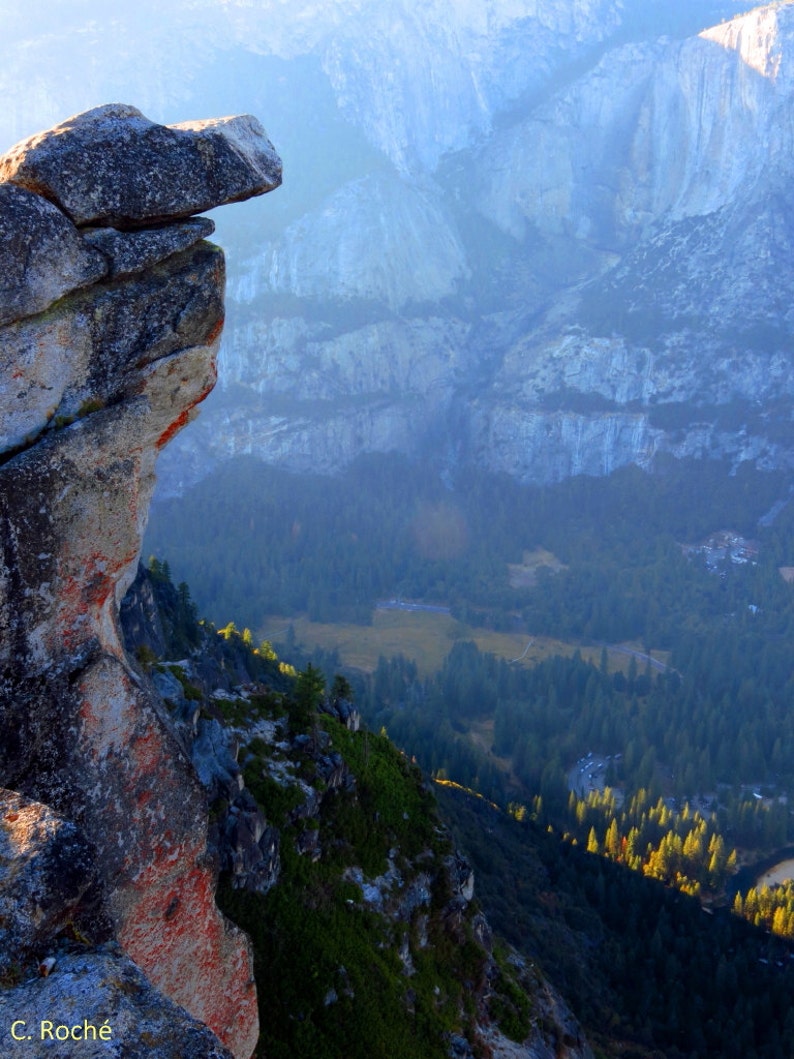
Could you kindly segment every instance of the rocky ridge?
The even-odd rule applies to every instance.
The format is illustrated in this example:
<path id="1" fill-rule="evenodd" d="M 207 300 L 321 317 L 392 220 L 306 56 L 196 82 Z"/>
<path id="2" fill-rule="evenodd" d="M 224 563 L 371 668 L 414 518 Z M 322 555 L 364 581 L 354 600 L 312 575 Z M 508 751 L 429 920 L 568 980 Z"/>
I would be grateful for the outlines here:
<path id="1" fill-rule="evenodd" d="M 255 648 L 249 634 L 195 623 L 183 587 L 175 589 L 163 564 L 153 560 L 148 571 L 141 571 L 124 601 L 123 624 L 127 648 L 143 658 L 177 724 L 189 723 L 193 760 L 210 794 L 210 809 L 225 870 L 221 905 L 248 929 L 254 941 L 264 1054 L 362 1057 L 403 1055 L 408 1059 L 469 1059 L 481 1053 L 515 1059 L 588 1059 L 593 1055 L 575 1019 L 532 962 L 507 948 L 493 933 L 476 900 L 474 872 L 439 817 L 431 787 L 388 739 L 363 729 L 346 680 L 336 675 L 329 690 L 315 666 L 298 672 L 278 659 L 268 643 Z M 253 816 L 264 808 L 273 824 L 259 840 Z"/>
<path id="2" fill-rule="evenodd" d="M 3 794 L 2 838 L 11 854 L 0 861 L 0 901 L 16 909 L 13 935 L 5 932 L 1 953 L 3 1026 L 18 1018 L 38 1031 L 38 1013 L 70 1027 L 101 1014 L 114 1031 L 112 1049 L 83 1040 L 80 1054 L 249 1057 L 257 1041 L 257 1012 L 249 942 L 217 910 L 214 900 L 217 866 L 208 844 L 205 797 L 184 744 L 154 688 L 131 665 L 119 640 L 118 605 L 135 575 L 159 451 L 189 420 L 216 380 L 215 363 L 223 320 L 224 262 L 221 250 L 203 241 L 213 226 L 193 213 L 270 190 L 280 183 L 280 160 L 256 119 L 246 117 L 162 127 L 131 107 L 115 104 L 94 109 L 16 146 L 0 160 L 0 219 L 3 284 L 0 298 L 0 719 L 4 732 L 0 763 Z M 28 975 L 56 946 L 61 946 L 53 971 L 37 984 Z M 28 1039 L 14 1039 L 5 1054 L 24 1054 Z M 51 1055 L 71 1055 L 68 1043 L 54 1045 Z M 137 1009 L 123 998 L 136 989 L 141 999 Z"/>

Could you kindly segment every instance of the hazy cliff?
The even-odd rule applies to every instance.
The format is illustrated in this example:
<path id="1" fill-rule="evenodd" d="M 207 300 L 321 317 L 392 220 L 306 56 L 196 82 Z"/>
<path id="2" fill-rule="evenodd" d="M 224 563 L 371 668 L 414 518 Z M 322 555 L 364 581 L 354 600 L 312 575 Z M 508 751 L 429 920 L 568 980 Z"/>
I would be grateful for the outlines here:
<path id="1" fill-rule="evenodd" d="M 222 356 L 230 389 L 216 398 L 211 415 L 166 463 L 173 489 L 211 462 L 242 451 L 297 469 L 334 470 L 363 450 L 432 451 L 444 461 L 474 462 L 529 480 L 555 480 L 573 473 L 603 474 L 630 461 L 647 467 L 656 452 L 754 461 L 765 467 L 791 464 L 788 413 L 777 404 L 794 386 L 788 346 L 791 324 L 785 292 L 792 288 L 790 215 L 792 6 L 785 4 L 759 9 L 692 36 L 657 37 L 665 18 L 622 11 L 600 22 L 586 5 L 576 26 L 555 25 L 554 43 L 543 33 L 543 20 L 562 16 L 547 3 L 498 29 L 493 21 L 478 27 L 489 44 L 477 51 L 483 90 L 476 125 L 465 92 L 442 60 L 432 69 L 446 102 L 435 107 L 434 136 L 401 78 L 422 79 L 416 68 L 455 47 L 428 28 L 439 11 L 397 21 L 389 55 L 405 57 L 410 28 L 412 55 L 368 95 L 370 59 L 336 45 L 332 84 L 346 84 L 343 111 L 399 170 L 346 181 L 321 202 L 244 254 L 231 283 L 230 326 Z M 415 116 L 410 162 L 401 132 L 379 120 L 378 92 L 401 92 L 401 115 Z M 459 108 L 459 142 L 445 141 L 440 131 L 451 98 Z M 532 28 L 533 46 L 525 46 L 520 91 L 509 48 Z M 461 14 L 455 48 L 475 30 Z M 252 320 L 257 305 L 267 307 L 268 329 Z"/>
<path id="2" fill-rule="evenodd" d="M 181 435 L 164 457 L 161 477 L 171 491 L 237 452 L 253 453 L 290 468 L 335 470 L 364 450 L 398 450 L 503 469 L 528 480 L 558 479 L 577 467 L 595 473 L 633 461 L 645 466 L 657 451 L 786 465 L 792 461 L 788 416 L 776 402 L 792 390 L 789 338 L 792 4 L 755 7 L 729 0 L 702 0 L 686 4 L 490 0 L 489 4 L 334 2 L 310 5 L 144 4 L 109 19 L 87 0 L 41 32 L 28 15 L 7 15 L 8 62 L 0 78 L 8 104 L 0 125 L 8 142 L 28 128 L 124 86 L 156 116 L 267 106 L 291 176 L 285 196 L 266 217 L 245 213 L 218 221 L 229 256 L 228 319 L 220 354 L 222 380 L 199 422 Z"/>
<path id="3" fill-rule="evenodd" d="M 472 445 L 480 460 L 523 477 L 562 476 L 578 469 L 597 474 L 628 460 L 645 465 L 657 450 L 700 456 L 727 454 L 736 460 L 753 459 L 763 466 L 790 465 L 792 455 L 787 412 L 775 404 L 794 384 L 787 348 L 791 323 L 786 294 L 791 288 L 790 176 L 792 167 L 789 70 L 794 27 L 790 5 L 758 11 L 683 42 L 644 48 L 631 45 L 605 58 L 591 74 L 499 138 L 493 153 L 481 159 L 481 208 L 515 240 L 533 231 L 542 240 L 599 249 L 601 275 L 571 289 L 568 303 L 554 303 L 502 358 L 491 390 L 481 396 L 473 420 Z M 560 413 L 543 413 L 544 396 L 572 390 Z M 588 411 L 577 406 L 577 397 L 604 399 Z"/>

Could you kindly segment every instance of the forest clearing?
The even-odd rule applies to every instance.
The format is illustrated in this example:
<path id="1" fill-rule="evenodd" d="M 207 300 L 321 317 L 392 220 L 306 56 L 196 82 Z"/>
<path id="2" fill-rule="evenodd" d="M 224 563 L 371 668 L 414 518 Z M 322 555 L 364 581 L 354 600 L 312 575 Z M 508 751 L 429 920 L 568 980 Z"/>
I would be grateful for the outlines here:
<path id="1" fill-rule="evenodd" d="M 448 614 L 411 610 L 375 609 L 371 625 L 313 622 L 305 617 L 268 616 L 257 631 L 257 637 L 277 644 L 286 642 L 291 626 L 295 642 L 310 651 L 318 647 L 326 651 L 338 651 L 341 664 L 369 673 L 375 670 L 379 657 L 402 655 L 415 662 L 421 675 L 428 676 L 439 671 L 454 642 L 464 640 L 473 641 L 481 651 L 526 667 L 553 656 L 571 657 L 578 649 L 584 659 L 598 665 L 601 657 L 601 646 L 584 646 L 548 637 L 528 637 L 526 633 L 497 631 L 466 625 Z M 609 670 L 628 670 L 631 656 L 609 650 Z"/>

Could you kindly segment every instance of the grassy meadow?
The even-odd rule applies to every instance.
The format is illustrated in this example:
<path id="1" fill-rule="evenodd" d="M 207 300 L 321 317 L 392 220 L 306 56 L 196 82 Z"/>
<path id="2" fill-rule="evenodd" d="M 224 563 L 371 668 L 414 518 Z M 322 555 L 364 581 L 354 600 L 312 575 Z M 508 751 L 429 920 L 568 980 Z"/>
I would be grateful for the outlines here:
<path id="1" fill-rule="evenodd" d="M 269 616 L 257 630 L 258 638 L 283 644 L 291 624 L 297 643 L 308 649 L 319 647 L 326 650 L 338 650 L 342 665 L 366 672 L 373 672 L 380 656 L 389 657 L 401 654 L 415 662 L 421 675 L 428 676 L 439 671 L 455 640 L 472 640 L 481 651 L 529 667 L 553 655 L 571 656 L 578 649 L 586 660 L 600 664 L 601 646 L 582 646 L 546 637 L 532 637 L 516 632 L 500 632 L 468 626 L 447 614 L 423 611 L 377 610 L 373 612 L 371 625 L 316 623 L 302 617 Z M 609 668 L 626 670 L 631 662 L 629 656 L 609 651 Z"/>

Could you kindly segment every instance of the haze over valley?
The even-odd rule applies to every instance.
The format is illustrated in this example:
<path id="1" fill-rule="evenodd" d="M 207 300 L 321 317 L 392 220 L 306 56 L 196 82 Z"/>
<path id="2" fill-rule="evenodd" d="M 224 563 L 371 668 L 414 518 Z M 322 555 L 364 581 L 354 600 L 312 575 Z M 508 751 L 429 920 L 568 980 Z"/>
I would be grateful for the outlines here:
<path id="1" fill-rule="evenodd" d="M 175 121 L 200 113 L 263 112 L 284 157 L 287 181 L 266 219 L 243 205 L 218 224 L 230 261 L 220 385 L 196 426 L 182 436 L 160 467 L 161 491 L 175 493 L 225 459 L 245 453 L 286 469 L 338 472 L 362 452 L 397 451 L 423 457 L 430 451 L 442 468 L 485 467 L 527 481 L 556 481 L 576 473 L 605 474 L 630 462 L 648 468 L 657 451 L 779 468 L 791 463 L 787 400 L 791 390 L 786 292 L 790 288 L 791 10 L 787 3 L 751 10 L 738 3 L 622 3 L 416 4 L 373 2 L 360 4 L 282 5 L 198 4 L 140 5 L 108 15 L 88 2 L 71 6 L 41 35 L 19 14 L 6 14 L 9 48 L 0 131 L 7 142 L 99 99 L 128 97 L 155 119 Z"/>

